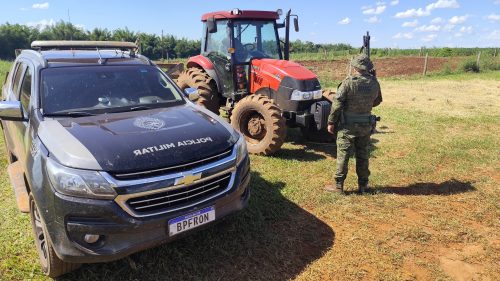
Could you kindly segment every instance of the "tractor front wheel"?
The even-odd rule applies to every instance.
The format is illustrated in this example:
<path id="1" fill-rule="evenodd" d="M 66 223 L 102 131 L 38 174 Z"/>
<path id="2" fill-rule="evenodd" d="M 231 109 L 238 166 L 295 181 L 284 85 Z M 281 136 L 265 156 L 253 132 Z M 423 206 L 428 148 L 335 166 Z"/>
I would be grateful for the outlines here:
<path id="1" fill-rule="evenodd" d="M 219 99 L 217 89 L 215 82 L 203 69 L 197 68 L 189 68 L 181 73 L 178 78 L 177 81 L 178 86 L 183 90 L 190 88 L 194 88 L 198 90 L 199 99 L 196 102 L 197 104 L 202 106 L 213 112 L 218 115 L 220 107 Z"/>
<path id="2" fill-rule="evenodd" d="M 284 119 L 281 115 L 281 110 L 274 104 L 272 100 L 264 96 L 256 95 L 250 95 L 239 101 L 234 108 L 231 117 L 231 124 L 244 135 L 247 142 L 248 152 L 255 154 L 269 155 L 280 149 L 286 137 L 286 124 Z"/>

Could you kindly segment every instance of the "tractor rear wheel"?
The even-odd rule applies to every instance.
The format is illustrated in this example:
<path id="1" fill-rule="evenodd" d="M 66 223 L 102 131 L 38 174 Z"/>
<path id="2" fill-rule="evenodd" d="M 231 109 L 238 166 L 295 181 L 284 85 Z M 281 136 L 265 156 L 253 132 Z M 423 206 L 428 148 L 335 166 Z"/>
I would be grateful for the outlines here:
<path id="1" fill-rule="evenodd" d="M 301 132 L 304 138 L 305 139 L 309 141 L 315 142 L 326 143 L 332 143 L 336 142 L 337 133 L 333 134 L 329 133 L 326 128 L 322 129 L 323 130 L 318 130 L 314 124 L 313 126 L 312 126 L 308 128 L 301 128 Z M 324 90 L 322 96 L 323 94 L 323 96 L 322 100 L 329 101 L 327 102 L 333 103 L 333 99 L 335 98 L 335 92 L 330 90 Z"/>
<path id="2" fill-rule="evenodd" d="M 178 78 L 177 81 L 178 86 L 184 91 L 187 88 L 194 88 L 198 90 L 199 98 L 196 103 L 204 107 L 218 115 L 220 107 L 219 99 L 217 89 L 215 82 L 203 69 L 197 68 L 189 68 L 181 73 Z"/>
<path id="3" fill-rule="evenodd" d="M 269 155 L 280 149 L 286 137 L 286 124 L 284 119 L 281 115 L 281 110 L 276 106 L 272 100 L 267 97 L 258 95 L 250 95 L 239 101 L 234 108 L 231 117 L 231 122 L 232 126 L 243 134 L 247 142 L 248 152 L 255 154 Z"/>

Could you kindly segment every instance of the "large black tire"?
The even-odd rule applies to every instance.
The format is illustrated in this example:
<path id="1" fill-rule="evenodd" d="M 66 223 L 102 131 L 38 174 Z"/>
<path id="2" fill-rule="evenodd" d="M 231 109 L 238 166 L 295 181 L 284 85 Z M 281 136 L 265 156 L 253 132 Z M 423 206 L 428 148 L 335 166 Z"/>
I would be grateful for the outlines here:
<path id="1" fill-rule="evenodd" d="M 232 126 L 241 132 L 245 136 L 247 143 L 248 151 L 253 154 L 258 154 L 269 155 L 280 149 L 286 137 L 286 124 L 284 119 L 281 115 L 281 110 L 274 104 L 272 100 L 264 96 L 258 95 L 250 95 L 240 100 L 235 106 L 231 116 L 231 122 Z"/>
<path id="2" fill-rule="evenodd" d="M 42 270 L 46 275 L 52 278 L 58 277 L 75 270 L 79 268 L 82 265 L 78 263 L 70 263 L 62 261 L 56 254 L 49 238 L 45 224 L 39 214 L 40 214 L 33 197 L 31 193 L 29 196 L 30 212 L 31 222 L 34 235 L 35 243 L 40 259 Z"/>
<path id="3" fill-rule="evenodd" d="M 219 114 L 220 104 L 218 93 L 215 81 L 202 69 L 198 68 L 189 68 L 181 73 L 178 78 L 177 81 L 178 86 L 183 90 L 187 88 L 194 88 L 198 90 L 199 98 L 196 103 L 204 107 L 218 115 Z"/>
<path id="4" fill-rule="evenodd" d="M 308 128 L 301 128 L 301 131 L 304 138 L 305 139 L 309 141 L 315 142 L 326 143 L 332 143 L 336 142 L 336 138 L 337 134 L 335 131 L 335 134 L 330 134 L 326 129 L 326 128 L 321 130 L 317 130 L 316 126 L 312 126 Z M 330 90 L 324 90 L 322 95 L 323 95 L 322 101 L 323 100 L 332 103 L 336 93 Z"/>

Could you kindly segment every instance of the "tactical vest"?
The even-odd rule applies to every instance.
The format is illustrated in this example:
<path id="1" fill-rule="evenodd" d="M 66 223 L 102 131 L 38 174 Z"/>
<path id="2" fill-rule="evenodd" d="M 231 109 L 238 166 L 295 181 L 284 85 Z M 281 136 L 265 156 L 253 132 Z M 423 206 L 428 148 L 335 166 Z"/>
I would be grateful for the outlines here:
<path id="1" fill-rule="evenodd" d="M 370 115 L 372 110 L 373 104 L 378 95 L 380 90 L 380 86 L 377 80 L 374 76 L 370 75 L 364 75 L 360 76 L 354 76 L 349 78 L 350 88 L 352 90 L 347 93 L 346 98 L 344 105 L 344 114 L 347 115 L 354 116 L 359 115 L 363 116 Z"/>

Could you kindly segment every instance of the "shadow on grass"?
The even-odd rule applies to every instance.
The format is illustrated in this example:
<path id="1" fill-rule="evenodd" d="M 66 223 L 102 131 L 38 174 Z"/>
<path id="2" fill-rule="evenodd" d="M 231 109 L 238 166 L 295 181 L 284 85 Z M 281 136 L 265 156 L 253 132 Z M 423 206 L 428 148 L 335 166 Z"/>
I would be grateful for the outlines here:
<path id="1" fill-rule="evenodd" d="M 311 162 L 321 160 L 326 158 L 325 156 L 320 154 L 316 153 L 309 148 L 303 149 L 295 149 L 281 148 L 281 149 L 276 152 L 276 153 L 271 156 L 274 157 L 285 160 L 294 160 L 307 162 Z"/>
<path id="2" fill-rule="evenodd" d="M 398 186 L 378 188 L 374 192 L 381 193 L 393 194 L 402 195 L 450 195 L 468 192 L 477 190 L 470 182 L 464 182 L 454 179 L 453 179 L 440 183 L 416 183 L 406 186 Z"/>
<path id="3" fill-rule="evenodd" d="M 292 279 L 304 270 L 309 264 L 322 257 L 324 253 L 334 245 L 335 232 L 326 224 L 294 203 L 282 196 L 281 191 L 285 184 L 281 182 L 270 182 L 262 178 L 258 173 L 252 172 L 252 193 L 249 205 L 245 210 L 205 229 L 174 242 L 130 256 L 133 263 L 126 259 L 109 263 L 84 265 L 81 269 L 64 277 L 69 280 L 285 280 Z"/>

